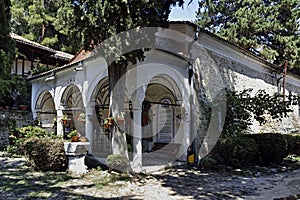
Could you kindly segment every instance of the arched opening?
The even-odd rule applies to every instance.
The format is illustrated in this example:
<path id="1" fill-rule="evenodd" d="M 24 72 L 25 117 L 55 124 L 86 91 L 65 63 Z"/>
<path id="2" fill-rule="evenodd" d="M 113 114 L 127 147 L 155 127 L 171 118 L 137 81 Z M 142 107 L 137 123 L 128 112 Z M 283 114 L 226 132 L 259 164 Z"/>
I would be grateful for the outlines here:
<path id="1" fill-rule="evenodd" d="M 110 100 L 109 93 L 109 83 L 108 76 L 100 81 L 99 82 L 93 92 L 91 100 L 92 102 L 95 106 L 95 111 L 96 115 L 92 117 L 93 124 L 92 147 L 92 151 L 95 156 L 100 157 L 108 157 L 106 156 L 112 153 L 111 140 L 111 131 L 104 126 L 105 119 L 109 116 L 109 104 Z"/>
<path id="2" fill-rule="evenodd" d="M 85 136 L 85 121 L 80 117 L 82 114 L 85 115 L 85 111 L 82 98 L 82 95 L 79 89 L 76 85 L 69 85 L 65 90 L 62 97 L 60 104 L 64 106 L 63 115 L 63 119 L 66 119 L 62 121 L 63 125 L 64 138 L 67 138 L 67 134 L 73 130 L 75 130 L 75 129 L 79 132 L 81 136 Z"/>
<path id="3" fill-rule="evenodd" d="M 44 128 L 50 130 L 48 131 L 56 132 L 56 112 L 55 107 L 54 100 L 52 96 L 49 91 L 43 91 L 39 96 L 35 106 L 35 110 L 37 114 L 37 119 L 40 126 Z"/>
<path id="4" fill-rule="evenodd" d="M 179 151 L 181 140 L 180 142 L 180 137 L 176 137 L 176 134 L 178 134 L 179 128 L 179 122 L 176 117 L 181 113 L 181 106 L 182 100 L 181 93 L 173 79 L 165 75 L 160 75 L 152 79 L 148 85 L 142 107 L 142 140 L 142 152 L 149 152 L 158 150 L 171 143 L 178 145 L 178 149 Z M 159 147 L 154 150 L 154 146 Z"/>

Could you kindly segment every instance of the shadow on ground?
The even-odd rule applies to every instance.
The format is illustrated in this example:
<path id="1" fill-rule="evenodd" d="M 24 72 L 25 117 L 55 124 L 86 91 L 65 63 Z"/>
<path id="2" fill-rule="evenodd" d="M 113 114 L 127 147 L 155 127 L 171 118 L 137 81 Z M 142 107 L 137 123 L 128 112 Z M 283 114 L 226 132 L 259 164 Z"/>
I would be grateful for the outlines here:
<path id="1" fill-rule="evenodd" d="M 168 187 L 172 189 L 176 195 L 183 196 L 188 196 L 193 199 L 236 199 L 241 198 L 242 200 L 244 195 L 259 195 L 255 193 L 255 186 L 250 185 L 253 178 L 240 176 L 233 173 L 225 173 L 216 172 L 208 170 L 202 170 L 195 168 L 191 168 L 184 166 L 180 166 L 178 167 L 169 169 L 162 174 L 154 175 L 155 178 L 161 180 L 164 187 Z"/>
<path id="2" fill-rule="evenodd" d="M 69 176 L 64 172 L 43 172 L 33 171 L 25 165 L 25 159 L 16 159 L 12 160 L 8 158 L 0 158 L 0 199 L 39 199 L 43 198 L 52 199 L 116 199 L 131 199 L 133 196 L 124 196 L 116 198 L 103 198 L 93 197 L 93 193 L 85 193 L 83 194 L 75 192 L 82 189 L 88 190 L 90 188 L 95 187 L 95 184 L 91 182 L 81 182 L 82 178 L 76 178 Z"/>

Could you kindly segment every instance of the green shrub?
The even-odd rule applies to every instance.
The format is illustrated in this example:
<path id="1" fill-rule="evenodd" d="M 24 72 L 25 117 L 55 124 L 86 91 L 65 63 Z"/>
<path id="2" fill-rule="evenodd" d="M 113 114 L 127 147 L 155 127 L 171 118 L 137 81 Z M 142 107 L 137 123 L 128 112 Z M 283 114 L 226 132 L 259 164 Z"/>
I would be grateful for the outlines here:
<path id="1" fill-rule="evenodd" d="M 128 170 L 129 164 L 129 160 L 128 162 L 127 158 L 122 155 L 118 154 L 111 154 L 113 155 L 109 155 L 106 160 L 106 163 L 109 168 L 120 172 L 127 172 Z"/>
<path id="2" fill-rule="evenodd" d="M 34 136 L 24 140 L 22 143 L 24 154 L 28 164 L 33 168 L 37 170 L 48 171 L 65 171 L 67 166 L 66 162 L 66 158 L 64 150 L 64 141 L 61 139 L 49 139 L 41 138 Z"/>
<path id="3" fill-rule="evenodd" d="M 201 166 L 205 168 L 214 168 L 218 162 L 213 158 L 211 157 L 206 156 L 208 157 L 201 158 Z"/>
<path id="4" fill-rule="evenodd" d="M 287 141 L 284 135 L 276 133 L 264 133 L 260 134 L 253 134 L 247 135 L 247 137 L 252 138 L 256 141 L 259 151 L 256 162 L 257 161 L 259 165 L 260 164 L 267 165 L 275 163 L 281 163 L 283 160 L 287 155 Z"/>
<path id="5" fill-rule="evenodd" d="M 23 127 L 19 129 L 15 129 L 11 130 L 9 138 L 10 140 L 10 144 L 7 149 L 7 153 L 10 155 L 24 155 L 24 141 L 28 139 L 28 138 L 35 137 L 42 138 L 46 140 L 51 139 L 60 139 L 61 137 L 54 134 L 45 130 L 40 127 L 36 126 L 26 126 L 28 127 Z"/>
<path id="6" fill-rule="evenodd" d="M 234 167 L 240 167 L 245 166 L 251 164 L 253 164 L 254 159 L 258 152 L 258 149 L 255 140 L 248 138 L 244 136 L 238 136 L 236 137 L 228 137 L 220 139 L 217 145 L 217 149 L 219 153 L 224 160 L 225 163 Z"/>
<path id="7" fill-rule="evenodd" d="M 50 139 L 54 139 L 61 138 L 61 136 L 58 136 L 50 132 L 49 132 L 42 128 L 37 126 L 26 126 L 28 127 L 23 127 L 19 129 L 20 135 L 22 135 L 26 138 L 32 137 L 35 136 L 41 138 Z"/>
<path id="8" fill-rule="evenodd" d="M 284 136 L 287 141 L 287 154 L 289 154 L 300 155 L 300 135 L 298 134 L 285 134 Z"/>
<path id="9" fill-rule="evenodd" d="M 64 150 L 64 142 L 61 137 L 47 131 L 39 127 L 33 126 L 26 126 L 11 132 L 11 145 L 7 148 L 8 154 L 14 156 L 15 154 L 20 155 L 24 155 L 28 163 L 32 168 L 44 171 L 64 171 L 66 168 L 66 158 Z"/>

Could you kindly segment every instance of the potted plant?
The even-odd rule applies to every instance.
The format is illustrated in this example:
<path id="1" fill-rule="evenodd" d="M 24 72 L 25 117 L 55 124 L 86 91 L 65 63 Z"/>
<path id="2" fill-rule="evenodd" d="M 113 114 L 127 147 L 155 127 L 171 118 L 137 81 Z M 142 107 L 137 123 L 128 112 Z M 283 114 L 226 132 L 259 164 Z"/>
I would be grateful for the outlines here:
<path id="1" fill-rule="evenodd" d="M 84 123 L 86 120 L 86 114 L 82 112 L 83 113 L 80 113 L 77 119 L 80 123 Z"/>
<path id="2" fill-rule="evenodd" d="M 19 106 L 22 111 L 26 111 L 27 110 L 27 106 L 22 104 L 23 105 L 19 105 Z"/>
<path id="3" fill-rule="evenodd" d="M 115 121 L 113 117 L 109 117 L 105 119 L 104 124 L 105 128 L 109 128 L 109 126 L 113 126 Z"/>
<path id="4" fill-rule="evenodd" d="M 147 125 L 151 123 L 151 119 L 148 112 L 142 112 L 142 124 L 143 126 Z"/>
<path id="5" fill-rule="evenodd" d="M 64 124 L 62 125 L 66 125 L 69 120 L 70 120 L 67 114 L 64 114 L 61 119 L 61 122 Z"/>
<path id="6" fill-rule="evenodd" d="M 78 142 L 80 139 L 80 135 L 77 130 L 75 130 L 71 131 L 68 135 L 69 139 L 70 137 L 71 142 Z"/>

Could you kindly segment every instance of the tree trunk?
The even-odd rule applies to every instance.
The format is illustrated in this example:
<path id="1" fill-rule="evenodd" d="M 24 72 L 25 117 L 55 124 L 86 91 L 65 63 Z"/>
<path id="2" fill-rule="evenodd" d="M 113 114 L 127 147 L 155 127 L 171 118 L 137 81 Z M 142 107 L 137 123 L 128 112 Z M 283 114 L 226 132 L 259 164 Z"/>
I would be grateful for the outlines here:
<path id="1" fill-rule="evenodd" d="M 110 93 L 110 115 L 114 118 L 116 122 L 117 117 L 121 115 L 122 112 L 124 112 L 125 86 L 125 77 L 127 66 L 113 62 L 109 67 L 108 71 L 109 75 Z M 120 125 L 116 123 L 115 122 L 114 128 L 112 130 L 112 148 L 113 154 L 120 154 L 124 156 L 128 159 L 128 152 L 127 147 L 126 134 L 124 131 L 124 125 Z"/>

